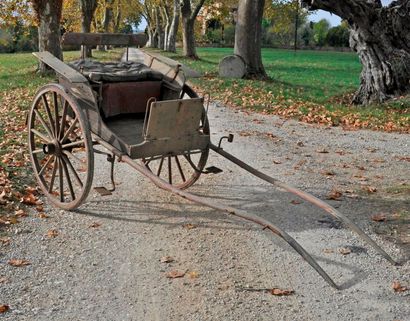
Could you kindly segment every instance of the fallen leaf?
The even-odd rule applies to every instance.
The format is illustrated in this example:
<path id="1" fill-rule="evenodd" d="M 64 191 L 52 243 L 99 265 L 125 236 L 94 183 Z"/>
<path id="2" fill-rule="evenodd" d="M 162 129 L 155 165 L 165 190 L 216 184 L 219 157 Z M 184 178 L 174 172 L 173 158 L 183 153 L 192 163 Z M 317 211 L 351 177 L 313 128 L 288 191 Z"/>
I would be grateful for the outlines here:
<path id="1" fill-rule="evenodd" d="M 58 232 L 57 230 L 49 230 L 46 235 L 48 238 L 53 238 L 57 237 L 59 233 Z"/>
<path id="2" fill-rule="evenodd" d="M 288 296 L 294 294 L 294 290 L 285 290 L 277 288 L 272 288 L 270 291 L 271 294 L 277 296 Z"/>
<path id="3" fill-rule="evenodd" d="M 22 259 L 12 259 L 8 261 L 8 264 L 16 267 L 26 266 L 31 264 L 28 260 Z"/>
<path id="4" fill-rule="evenodd" d="M 251 136 L 251 133 L 250 132 L 242 131 L 238 133 L 240 134 L 238 135 L 245 137 Z"/>
<path id="5" fill-rule="evenodd" d="M 324 249 L 323 252 L 327 254 L 334 253 L 334 250 L 332 249 Z"/>
<path id="6" fill-rule="evenodd" d="M 282 162 L 277 160 L 273 160 L 273 163 L 276 164 L 282 164 Z"/>
<path id="7" fill-rule="evenodd" d="M 101 225 L 101 223 L 95 222 L 94 222 L 88 227 L 93 228 L 99 228 Z"/>
<path id="8" fill-rule="evenodd" d="M 382 222 L 386 221 L 386 214 L 382 213 L 381 214 L 377 214 L 372 216 L 371 219 L 376 222 Z"/>
<path id="9" fill-rule="evenodd" d="M 6 283 L 8 280 L 6 277 L 0 277 L 0 283 Z"/>
<path id="10" fill-rule="evenodd" d="M 363 189 L 369 193 L 375 193 L 377 192 L 377 188 L 372 186 L 364 186 Z"/>
<path id="11" fill-rule="evenodd" d="M 405 286 L 402 286 L 398 281 L 394 281 L 392 285 L 393 290 L 396 292 L 404 292 L 408 290 L 409 288 Z"/>
<path id="12" fill-rule="evenodd" d="M 302 202 L 297 200 L 293 200 L 289 203 L 296 205 L 303 203 Z"/>
<path id="13" fill-rule="evenodd" d="M 166 277 L 169 278 L 173 279 L 176 278 L 180 278 L 185 276 L 186 272 L 184 271 L 172 270 L 174 271 L 170 271 L 165 274 Z"/>
<path id="14" fill-rule="evenodd" d="M 42 205 L 38 205 L 37 204 L 36 209 L 38 212 L 43 212 L 44 211 L 44 207 Z"/>
<path id="15" fill-rule="evenodd" d="M 7 305 L 0 305 L 0 313 L 4 313 L 8 311 L 9 310 L 9 306 Z"/>
<path id="16" fill-rule="evenodd" d="M 329 153 L 329 151 L 324 148 L 316 150 L 317 153 Z"/>
<path id="17" fill-rule="evenodd" d="M 38 217 L 43 219 L 48 218 L 50 217 L 44 213 L 40 213 L 39 212 Z"/>
<path id="18" fill-rule="evenodd" d="M 20 209 L 15 212 L 15 216 L 20 217 L 27 217 L 28 215 L 24 210 Z"/>
<path id="19" fill-rule="evenodd" d="M 6 193 L 4 189 L 1 194 L 0 192 L 0 205 L 5 205 L 7 202 L 6 198 L 5 200 Z"/>
<path id="20" fill-rule="evenodd" d="M 190 230 L 191 229 L 193 229 L 197 227 L 196 225 L 189 223 L 185 224 L 184 223 L 183 227 Z"/>
<path id="21" fill-rule="evenodd" d="M 303 142 L 302 141 L 298 141 L 297 144 L 297 146 L 302 147 L 304 147 L 305 146 Z"/>
<path id="22" fill-rule="evenodd" d="M 174 258 L 173 258 L 170 256 L 165 256 L 161 258 L 160 261 L 162 263 L 169 263 L 174 262 Z"/>
<path id="23" fill-rule="evenodd" d="M 336 173 L 330 170 L 325 170 L 321 172 L 322 175 L 329 176 L 334 176 L 335 174 Z"/>
<path id="24" fill-rule="evenodd" d="M 351 250 L 347 248 L 341 248 L 339 249 L 339 253 L 341 253 L 343 255 L 347 255 L 351 253 Z"/>
<path id="25" fill-rule="evenodd" d="M 333 189 L 329 194 L 327 197 L 328 200 L 340 200 L 341 196 L 342 198 L 343 193 L 340 191 L 336 189 Z"/>
<path id="26" fill-rule="evenodd" d="M 4 245 L 9 245 L 11 240 L 11 238 L 9 237 L 3 237 L 1 238 L 0 239 L 0 243 L 2 243 Z"/>
<path id="27" fill-rule="evenodd" d="M 188 273 L 189 278 L 194 279 L 194 278 L 198 278 L 199 277 L 199 273 L 195 271 L 192 271 Z"/>
<path id="28" fill-rule="evenodd" d="M 21 201 L 22 203 L 28 205 L 37 205 L 37 201 L 38 201 L 35 195 L 31 193 L 27 194 L 21 199 Z"/>

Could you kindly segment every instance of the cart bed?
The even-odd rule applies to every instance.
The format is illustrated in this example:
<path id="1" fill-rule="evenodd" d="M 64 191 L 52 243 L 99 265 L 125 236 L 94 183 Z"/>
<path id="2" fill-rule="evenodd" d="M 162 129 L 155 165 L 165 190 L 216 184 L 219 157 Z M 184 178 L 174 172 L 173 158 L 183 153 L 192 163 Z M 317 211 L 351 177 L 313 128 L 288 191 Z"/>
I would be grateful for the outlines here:
<path id="1" fill-rule="evenodd" d="M 108 128 L 119 138 L 128 145 L 135 145 L 139 144 L 143 142 L 143 135 L 144 115 L 122 115 L 120 116 L 108 118 L 105 122 Z"/>

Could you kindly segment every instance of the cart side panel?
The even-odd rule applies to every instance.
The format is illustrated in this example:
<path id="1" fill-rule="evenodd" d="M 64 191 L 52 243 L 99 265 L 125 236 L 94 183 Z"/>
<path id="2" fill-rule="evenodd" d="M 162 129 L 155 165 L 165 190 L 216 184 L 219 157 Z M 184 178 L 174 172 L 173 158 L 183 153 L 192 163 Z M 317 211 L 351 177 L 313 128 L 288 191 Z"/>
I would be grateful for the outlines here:
<path id="1" fill-rule="evenodd" d="M 57 58 L 50 53 L 46 51 L 42 52 L 36 52 L 32 54 L 44 63 L 51 67 L 56 73 L 65 78 L 69 81 L 73 83 L 88 83 L 88 80 L 79 72 L 69 66 L 62 61 Z"/>

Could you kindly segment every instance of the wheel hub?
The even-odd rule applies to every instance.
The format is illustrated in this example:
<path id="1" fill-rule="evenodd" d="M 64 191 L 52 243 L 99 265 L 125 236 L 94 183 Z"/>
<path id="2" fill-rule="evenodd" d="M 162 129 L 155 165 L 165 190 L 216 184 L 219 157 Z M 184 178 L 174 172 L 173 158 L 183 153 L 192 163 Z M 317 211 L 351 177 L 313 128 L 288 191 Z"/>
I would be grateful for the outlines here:
<path id="1" fill-rule="evenodd" d="M 53 141 L 55 142 L 44 144 L 43 145 L 43 152 L 48 155 L 50 155 L 61 156 L 63 151 L 62 145 L 57 141 Z"/>

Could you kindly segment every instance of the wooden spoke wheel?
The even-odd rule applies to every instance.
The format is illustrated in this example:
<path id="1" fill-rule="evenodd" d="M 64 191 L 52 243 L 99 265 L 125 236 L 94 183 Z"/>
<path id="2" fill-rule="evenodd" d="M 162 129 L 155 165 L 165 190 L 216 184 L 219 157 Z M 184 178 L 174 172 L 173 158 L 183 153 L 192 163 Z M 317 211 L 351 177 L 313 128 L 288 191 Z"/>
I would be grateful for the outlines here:
<path id="1" fill-rule="evenodd" d="M 193 185 L 199 178 L 206 165 L 209 153 L 209 148 L 207 147 L 206 149 L 186 152 L 185 154 L 175 155 L 164 155 L 150 159 L 143 159 L 142 161 L 145 166 L 155 174 L 177 188 L 185 189 Z M 210 131 L 209 127 L 209 123 L 206 115 L 204 115 L 202 120 L 200 126 L 202 132 L 209 135 Z M 185 86 L 181 97 L 194 98 L 198 97 L 196 93 L 189 87 Z"/>
<path id="2" fill-rule="evenodd" d="M 55 205 L 63 209 L 70 210 L 77 208 L 87 197 L 91 187 L 93 177 L 94 161 L 91 136 L 88 124 L 82 111 L 75 100 L 65 90 L 62 86 L 55 84 L 49 84 L 40 89 L 35 98 L 28 117 L 28 134 L 30 155 L 35 175 L 41 188 L 50 201 Z"/>

